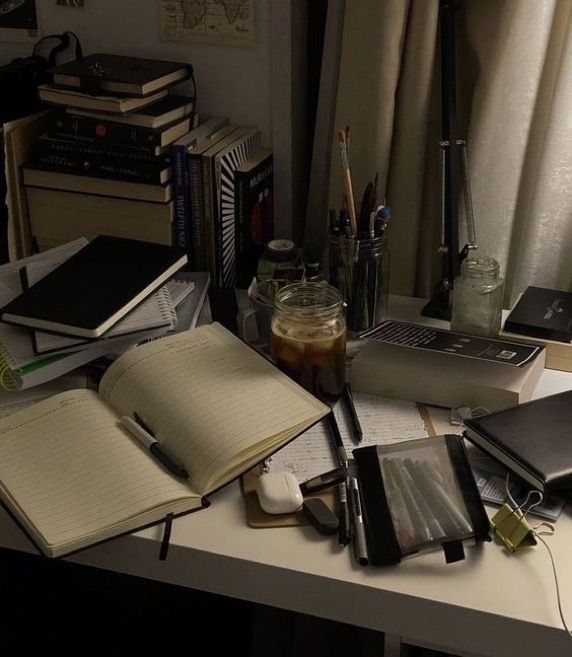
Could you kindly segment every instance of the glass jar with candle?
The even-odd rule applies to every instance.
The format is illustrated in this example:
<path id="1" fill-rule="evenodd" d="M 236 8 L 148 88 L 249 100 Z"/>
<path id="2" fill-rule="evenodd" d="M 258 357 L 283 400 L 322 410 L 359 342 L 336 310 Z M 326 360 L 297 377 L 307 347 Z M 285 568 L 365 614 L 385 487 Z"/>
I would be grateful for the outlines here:
<path id="1" fill-rule="evenodd" d="M 326 403 L 334 404 L 341 395 L 345 384 L 345 359 L 346 325 L 343 313 L 343 301 L 340 292 L 326 283 L 306 282 L 290 284 L 279 290 L 275 297 L 275 310 L 271 327 L 271 352 L 272 358 L 279 368 L 317 397 Z"/>
<path id="2" fill-rule="evenodd" d="M 499 274 L 500 269 L 497 261 L 489 257 L 468 257 L 462 262 L 460 274 L 454 281 L 452 300 L 452 312 L 451 329 L 457 332 L 490 337 L 497 337 L 501 327 L 504 283 Z"/>

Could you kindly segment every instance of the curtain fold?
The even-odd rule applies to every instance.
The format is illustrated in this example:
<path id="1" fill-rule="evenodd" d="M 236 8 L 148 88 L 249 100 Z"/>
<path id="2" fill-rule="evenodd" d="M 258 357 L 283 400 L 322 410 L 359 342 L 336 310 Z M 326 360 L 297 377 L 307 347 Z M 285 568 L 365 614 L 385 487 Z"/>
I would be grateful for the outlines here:
<path id="1" fill-rule="evenodd" d="M 462 0 L 457 11 L 459 137 L 467 137 L 469 153 L 469 178 L 472 192 L 480 254 L 497 258 L 506 281 L 505 306 L 509 307 L 528 284 L 572 290 L 572 8 L 571 0 Z M 440 114 L 438 32 L 438 0 L 363 0 L 347 3 L 336 117 L 338 126 L 351 125 L 351 165 L 357 204 L 366 183 L 379 171 L 381 197 L 386 196 L 395 213 L 388 237 L 391 253 L 391 292 L 428 297 L 441 272 L 439 258 L 441 186 L 439 164 Z M 332 158 L 330 205 L 338 208 L 342 189 L 338 152 Z M 461 240 L 466 235 L 461 225 Z"/>

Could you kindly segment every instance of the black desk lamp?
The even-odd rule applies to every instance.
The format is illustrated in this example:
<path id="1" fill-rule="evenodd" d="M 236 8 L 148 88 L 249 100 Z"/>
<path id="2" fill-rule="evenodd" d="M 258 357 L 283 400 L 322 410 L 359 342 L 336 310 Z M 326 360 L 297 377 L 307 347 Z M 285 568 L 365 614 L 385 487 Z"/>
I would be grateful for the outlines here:
<path id="1" fill-rule="evenodd" d="M 450 294 L 461 263 L 471 249 L 477 248 L 471 196 L 468 178 L 466 141 L 458 138 L 456 103 L 456 79 L 455 0 L 440 0 L 439 15 L 440 37 L 441 89 L 442 139 L 440 143 L 441 153 L 442 197 L 442 228 L 440 252 L 442 256 L 441 278 L 435 286 L 432 297 L 422 310 L 421 315 L 442 319 L 451 320 Z M 458 200 L 461 187 L 465 197 L 465 202 L 468 242 L 459 253 L 459 221 Z"/>

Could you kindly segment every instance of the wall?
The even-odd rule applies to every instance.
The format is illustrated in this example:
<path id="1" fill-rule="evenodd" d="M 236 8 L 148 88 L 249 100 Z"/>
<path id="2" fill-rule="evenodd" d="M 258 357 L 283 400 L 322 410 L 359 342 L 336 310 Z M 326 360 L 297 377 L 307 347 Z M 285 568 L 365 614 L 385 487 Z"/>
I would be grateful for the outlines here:
<path id="1" fill-rule="evenodd" d="M 263 132 L 264 143 L 271 144 L 270 63 L 269 0 L 255 0 L 256 42 L 255 47 L 229 47 L 177 42 L 161 42 L 159 36 L 159 13 L 157 0 L 86 0 L 84 9 L 57 6 L 54 0 L 37 0 L 42 35 L 71 30 L 78 34 L 86 53 L 105 51 L 119 54 L 187 61 L 193 64 L 198 87 L 199 108 L 202 112 L 227 115 L 235 122 L 259 127 Z M 25 56 L 31 52 L 30 45 L 0 43 L 0 62 L 3 63 L 16 56 Z"/>

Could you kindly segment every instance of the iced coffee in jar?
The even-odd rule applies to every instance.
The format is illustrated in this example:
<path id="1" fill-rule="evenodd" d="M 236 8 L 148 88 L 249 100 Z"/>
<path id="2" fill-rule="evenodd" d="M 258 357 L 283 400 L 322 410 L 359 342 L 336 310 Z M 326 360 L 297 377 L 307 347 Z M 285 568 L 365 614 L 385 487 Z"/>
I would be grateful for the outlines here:
<path id="1" fill-rule="evenodd" d="M 345 383 L 345 356 L 346 326 L 343 314 L 343 300 L 338 290 L 324 283 L 307 282 L 287 285 L 278 292 L 275 298 L 275 309 L 271 329 L 271 354 L 273 360 L 281 370 L 321 400 L 330 404 L 335 403 L 342 393 Z"/>

